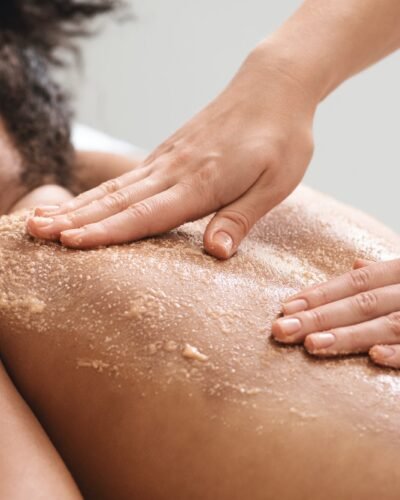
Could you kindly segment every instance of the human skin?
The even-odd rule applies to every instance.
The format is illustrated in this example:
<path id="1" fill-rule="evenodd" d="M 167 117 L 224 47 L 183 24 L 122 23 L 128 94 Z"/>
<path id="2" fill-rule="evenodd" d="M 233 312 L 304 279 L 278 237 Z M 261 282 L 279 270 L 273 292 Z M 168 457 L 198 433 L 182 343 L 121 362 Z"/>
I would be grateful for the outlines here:
<path id="1" fill-rule="evenodd" d="M 26 499 L 39 500 L 51 498 L 56 498 L 62 500 L 78 500 L 82 498 L 72 478 L 55 449 L 30 409 L 17 392 L 1 363 L 0 368 L 0 436 L 1 443 L 0 458 L 1 477 L 0 486 L 0 497 L 5 499 L 22 500 Z"/>
<path id="2" fill-rule="evenodd" d="M 375 367 L 366 356 L 322 362 L 308 356 L 302 347 L 282 347 L 270 338 L 271 325 L 281 309 L 281 301 L 309 284 L 337 276 L 351 268 L 355 259 L 389 260 L 398 254 L 400 239 L 375 221 L 330 199 L 305 188 L 298 191 L 255 226 L 235 257 L 222 263 L 202 252 L 202 232 L 208 221 L 189 224 L 165 236 L 123 246 L 84 251 L 66 249 L 56 243 L 35 240 L 26 235 L 24 216 L 0 218 L 0 355 L 21 394 L 34 411 L 87 498 L 106 499 L 256 499 L 264 500 L 333 499 L 397 499 L 400 486 L 398 405 L 399 373 Z M 208 358 L 200 361 L 183 355 L 187 343 Z"/>
<path id="3" fill-rule="evenodd" d="M 400 368 L 400 301 L 400 258 L 383 263 L 367 263 L 360 265 L 354 270 L 323 284 L 311 287 L 287 299 L 283 305 L 284 317 L 276 322 L 273 326 L 274 337 L 287 344 L 303 342 L 310 353 L 319 356 L 336 356 L 341 354 L 369 352 L 376 363 L 395 368 Z"/>
<path id="4" fill-rule="evenodd" d="M 0 491 L 0 498 L 4 498 L 37 500 L 53 498 L 65 500 L 77 500 L 82 498 L 78 489 L 64 463 L 30 408 L 22 398 L 11 381 L 5 369 L 1 359 L 0 366 L 0 468 L 1 472 Z M 45 186 L 30 193 L 20 200 L 11 210 L 12 211 L 34 206 L 33 203 L 37 200 L 49 202 L 53 199 L 62 200 L 70 199 L 72 195 L 61 188 L 56 186 Z M 11 152 L 7 153 L 7 148 L 3 148 L 3 169 L 8 166 L 7 159 L 11 156 Z M 11 189 L 6 195 L 11 199 L 20 191 Z M 6 290 L 12 288 L 8 283 Z M 6 169 L 1 173 L 5 175 Z M 15 178 L 11 174 L 10 179 Z M 2 145 L 6 144 L 3 139 Z"/>
<path id="5" fill-rule="evenodd" d="M 313 148 L 312 125 L 317 104 L 345 80 L 397 49 L 400 44 L 400 1 L 393 0 L 307 0 L 291 18 L 252 52 L 230 84 L 216 99 L 153 152 L 140 167 L 125 175 L 102 185 L 59 207 L 41 208 L 29 223 L 30 233 L 39 237 L 60 240 L 66 246 L 82 248 L 134 240 L 168 230 L 185 222 L 216 211 L 204 232 L 204 247 L 208 253 L 222 259 L 230 257 L 255 222 L 290 193 L 301 179 L 311 158 Z M 400 304 L 400 259 L 392 264 L 380 263 L 344 277 L 338 286 L 337 281 L 313 292 L 327 291 L 326 296 L 315 298 L 307 292 L 295 297 L 302 300 L 283 307 L 285 314 L 308 310 L 302 316 L 279 321 L 273 330 L 277 338 L 287 343 L 305 341 L 309 351 L 316 355 L 331 355 L 364 351 L 372 345 L 391 344 L 373 349 L 377 362 L 400 368 L 400 346 L 397 342 Z M 284 325 L 293 325 L 295 319 L 299 328 L 291 337 Z M 344 315 L 335 314 L 338 307 L 345 311 Z M 323 312 L 326 318 L 318 317 Z"/>
<path id="6" fill-rule="evenodd" d="M 221 259 L 230 257 L 254 223 L 289 194 L 301 180 L 313 153 L 312 122 L 319 102 L 346 79 L 389 54 L 400 46 L 400 2 L 392 0 L 306 0 L 295 14 L 279 29 L 253 50 L 227 88 L 203 110 L 155 150 L 138 169 L 54 210 L 39 209 L 40 219 L 33 219 L 29 227 L 32 234 L 45 238 L 59 238 L 67 247 L 84 248 L 130 241 L 166 231 L 183 223 L 217 211 L 204 233 L 204 245 L 207 252 Z"/>

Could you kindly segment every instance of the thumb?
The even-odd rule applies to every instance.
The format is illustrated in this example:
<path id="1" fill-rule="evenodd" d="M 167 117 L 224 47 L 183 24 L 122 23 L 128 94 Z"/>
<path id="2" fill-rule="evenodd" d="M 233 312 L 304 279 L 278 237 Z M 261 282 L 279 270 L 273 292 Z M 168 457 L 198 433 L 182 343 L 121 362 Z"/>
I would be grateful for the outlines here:
<path id="1" fill-rule="evenodd" d="M 275 202 L 271 199 L 268 199 L 267 190 L 264 186 L 257 186 L 257 185 L 237 200 L 218 211 L 209 223 L 204 234 L 204 245 L 206 252 L 222 260 L 230 258 L 237 250 L 241 242 L 256 222 L 280 200 Z"/>

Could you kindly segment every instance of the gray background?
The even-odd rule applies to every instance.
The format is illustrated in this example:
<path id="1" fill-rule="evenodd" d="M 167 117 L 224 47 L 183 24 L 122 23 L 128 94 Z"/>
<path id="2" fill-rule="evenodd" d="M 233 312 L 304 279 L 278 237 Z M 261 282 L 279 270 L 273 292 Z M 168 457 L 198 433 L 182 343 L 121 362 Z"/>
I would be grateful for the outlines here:
<path id="1" fill-rule="evenodd" d="M 79 120 L 150 150 L 169 135 L 222 90 L 253 46 L 279 26 L 302 2 L 291 0 L 270 1 L 253 0 L 138 0 L 131 3 L 137 17 L 136 21 L 119 25 L 111 22 L 98 38 L 85 43 L 84 54 L 85 65 L 82 73 L 70 79 L 76 91 Z M 400 61 L 397 53 L 344 84 L 320 106 L 315 124 L 316 153 L 304 182 L 375 216 L 396 230 L 400 231 L 400 223 L 397 213 L 400 182 L 399 165 L 399 107 Z"/>

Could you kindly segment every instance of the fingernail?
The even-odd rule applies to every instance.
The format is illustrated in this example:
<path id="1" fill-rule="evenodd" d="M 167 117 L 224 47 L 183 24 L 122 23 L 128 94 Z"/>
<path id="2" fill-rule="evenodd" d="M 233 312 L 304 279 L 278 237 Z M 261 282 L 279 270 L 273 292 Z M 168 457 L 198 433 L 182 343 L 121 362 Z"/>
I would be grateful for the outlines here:
<path id="1" fill-rule="evenodd" d="M 55 212 L 57 212 L 60 208 L 60 206 L 56 205 L 48 205 L 46 206 L 41 206 L 36 208 L 35 211 L 35 215 L 42 216 L 49 214 L 50 215 Z"/>
<path id="2" fill-rule="evenodd" d="M 373 357 L 378 357 L 382 359 L 386 359 L 389 358 L 395 354 L 395 350 L 391 347 L 387 346 L 377 346 L 372 350 Z"/>
<path id="3" fill-rule="evenodd" d="M 291 335 L 297 332 L 301 329 L 301 323 L 299 319 L 295 318 L 288 318 L 286 319 L 278 320 L 277 323 L 279 326 L 280 332 L 285 335 Z"/>
<path id="4" fill-rule="evenodd" d="M 306 310 L 308 308 L 308 304 L 306 300 L 304 299 L 297 299 L 290 302 L 282 304 L 282 306 L 284 314 L 288 315 L 296 313 L 302 311 Z"/>
<path id="5" fill-rule="evenodd" d="M 53 218 L 41 217 L 33 217 L 31 220 L 37 227 L 44 228 L 51 225 L 54 221 L 54 219 Z"/>
<path id="6" fill-rule="evenodd" d="M 316 333 L 318 334 L 313 334 L 309 335 L 309 340 L 311 341 L 312 349 L 315 350 L 325 349 L 331 347 L 334 343 L 336 339 L 335 335 L 331 333 Z"/>
<path id="7" fill-rule="evenodd" d="M 223 247 L 227 254 L 230 254 L 232 250 L 233 246 L 233 240 L 230 235 L 225 232 L 221 231 L 220 231 L 215 234 L 213 238 L 213 242 L 215 245 Z"/>
<path id="8" fill-rule="evenodd" d="M 62 242 L 66 237 L 68 240 L 69 245 L 70 243 L 78 245 L 82 242 L 82 238 L 84 233 L 84 229 L 74 229 L 72 230 L 68 230 L 61 233 L 61 238 Z"/>

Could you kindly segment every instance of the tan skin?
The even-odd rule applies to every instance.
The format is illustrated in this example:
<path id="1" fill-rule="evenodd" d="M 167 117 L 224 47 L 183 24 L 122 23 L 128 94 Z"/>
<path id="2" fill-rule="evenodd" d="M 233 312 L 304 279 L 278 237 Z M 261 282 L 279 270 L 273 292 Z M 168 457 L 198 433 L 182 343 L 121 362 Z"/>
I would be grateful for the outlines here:
<path id="1" fill-rule="evenodd" d="M 230 83 L 213 101 L 156 149 L 139 168 L 53 210 L 42 207 L 37 214 L 49 216 L 49 221 L 32 220 L 30 226 L 31 233 L 45 238 L 60 238 L 63 244 L 75 248 L 86 248 L 129 241 L 156 234 L 217 211 L 204 233 L 204 246 L 209 253 L 222 259 L 232 256 L 254 223 L 292 192 L 302 178 L 312 156 L 313 146 L 312 127 L 315 113 L 319 102 L 344 81 L 400 47 L 400 3 L 395 0 L 305 0 L 297 11 L 275 32 L 262 42 L 252 51 Z"/>
<path id="2" fill-rule="evenodd" d="M 34 500 L 53 498 L 58 498 L 64 500 L 76 500 L 82 498 L 76 485 L 61 458 L 33 413 L 31 408 L 23 399 L 15 387 L 3 365 L 6 359 L 1 355 L 0 374 L 0 438 L 1 442 L 0 463 L 1 474 L 0 489 L 0 497 L 21 500 L 28 498 Z M 72 196 L 61 188 L 56 186 L 48 186 L 38 189 L 19 200 L 9 211 L 19 211 L 32 206 L 37 200 L 67 200 Z M 2 148 L 3 171 L 8 173 L 10 179 L 15 179 L 13 172 L 19 169 L 19 164 L 15 160 L 19 155 L 8 155 L 7 150 Z M 15 192 L 19 193 L 23 191 L 22 185 L 20 190 L 11 191 L 8 200 L 13 200 Z M 2 292 L 11 290 L 11 284 L 7 284 L 5 288 L 3 283 Z M 13 164 L 7 164 L 7 159 L 13 157 Z M 5 263 L 1 262 L 4 270 Z M 8 176 L 4 175 L 5 181 Z"/>
<path id="3" fill-rule="evenodd" d="M 0 489 L 0 498 L 8 498 L 24 500 L 28 498 L 33 500 L 55 498 L 62 500 L 75 500 L 82 497 L 70 474 L 56 450 L 31 410 L 19 394 L 1 363 L 0 368 L 0 437 L 1 444 L 0 463 L 1 474 Z M 20 175 L 22 171 L 22 160 L 2 121 L 0 119 L 0 183 L 2 190 L 0 201 L 0 216 L 5 213 L 20 213 L 33 208 L 39 203 L 57 203 L 71 199 L 73 194 L 60 186 L 52 185 L 45 185 L 30 192 L 20 181 Z M 127 158 L 111 154 L 83 151 L 77 154 L 77 160 L 74 169 L 74 189 L 78 192 L 91 187 L 113 175 L 119 175 L 138 164 L 139 158 Z M 6 290 L 11 290 L 11 285 L 7 282 Z"/>
<path id="4" fill-rule="evenodd" d="M 372 260 L 393 258 L 400 247 L 400 241 L 376 222 L 305 189 L 257 224 L 240 253 L 227 263 L 218 262 L 201 252 L 201 235 L 206 222 L 191 225 L 171 235 L 130 246 L 86 252 L 65 251 L 55 244 L 40 244 L 26 236 L 22 218 L 0 218 L 0 354 L 14 387 L 3 369 L 0 373 L 0 400 L 7 403 L 10 415 L 0 429 L 11 439 L 2 456 L 8 465 L 1 484 L 6 498 L 80 498 L 68 473 L 69 469 L 86 498 L 177 498 L 282 499 L 315 498 L 345 498 L 350 490 L 353 498 L 397 498 L 399 488 L 397 398 L 400 383 L 397 375 L 373 367 L 365 358 L 353 358 L 343 362 L 316 363 L 299 348 L 286 350 L 268 339 L 270 328 L 280 309 L 280 300 L 310 283 L 339 275 L 351 266 L 357 256 Z M 18 201 L 10 211 L 19 211 L 41 203 L 51 204 L 71 198 L 71 194 L 56 186 L 44 186 Z M 183 356 L 186 343 L 198 348 L 208 359 L 199 361 Z M 67 466 L 67 470 L 31 412 L 35 414 Z M 21 469 L 26 470 L 26 463 L 38 465 L 21 481 Z M 12 175 L 18 163 L 12 162 L 5 171 Z M 91 163 L 82 178 L 91 179 Z M 94 153 L 85 153 L 86 161 Z"/>
<path id="5" fill-rule="evenodd" d="M 1 471 L 0 498 L 10 498 L 18 500 L 31 499 L 58 498 L 64 500 L 76 500 L 81 498 L 80 494 L 69 473 L 48 437 L 34 416 L 32 411 L 22 398 L 9 378 L 2 364 L 0 364 L 0 436 L 1 442 L 0 463 Z"/>
<path id="6" fill-rule="evenodd" d="M 207 221 L 185 226 L 179 232 L 127 246 L 81 252 L 63 249 L 57 244 L 34 241 L 25 234 L 23 218 L 0 218 L 0 253 L 5 266 L 0 269 L 0 291 L 6 282 L 10 295 L 0 306 L 0 354 L 14 383 L 40 421 L 75 478 L 85 498 L 198 499 L 316 499 L 323 498 L 397 499 L 400 486 L 398 404 L 399 374 L 374 367 L 364 356 L 340 361 L 319 362 L 307 356 L 301 348 L 284 348 L 267 338 L 283 298 L 310 283 L 339 275 L 351 266 L 357 256 L 370 260 L 391 259 L 400 249 L 399 238 L 366 216 L 304 188 L 257 224 L 239 253 L 232 259 L 222 263 L 202 253 L 201 235 Z M 198 348 L 208 359 L 200 361 L 182 355 L 186 343 Z M 317 240 L 322 250 L 312 252 Z"/>
<path id="7" fill-rule="evenodd" d="M 204 247 L 208 253 L 221 259 L 230 259 L 254 224 L 292 192 L 302 178 L 311 159 L 313 148 L 312 127 L 318 104 L 345 80 L 398 49 L 400 45 L 400 0 L 305 0 L 297 11 L 276 31 L 254 49 L 226 88 L 206 107 L 157 148 L 139 168 L 87 192 L 59 207 L 41 207 L 29 224 L 30 234 L 49 239 L 57 239 L 70 248 L 86 248 L 135 240 L 166 231 L 188 221 L 216 212 L 204 231 Z M 378 263 L 312 290 L 306 290 L 288 300 L 282 309 L 286 317 L 274 326 L 275 337 L 287 343 L 306 342 L 306 347 L 317 356 L 365 352 L 372 346 L 376 362 L 392 367 L 400 368 L 400 345 L 393 333 L 400 321 L 400 259 L 389 263 Z"/>

